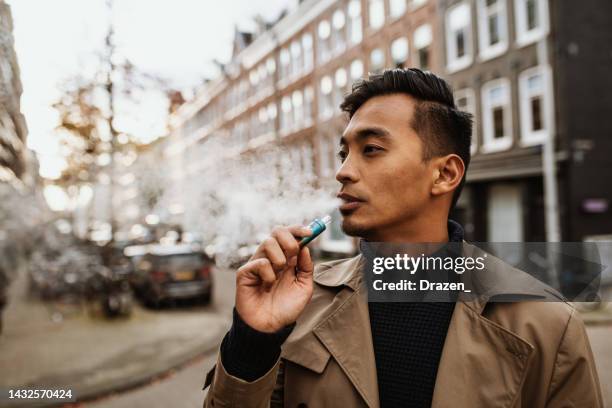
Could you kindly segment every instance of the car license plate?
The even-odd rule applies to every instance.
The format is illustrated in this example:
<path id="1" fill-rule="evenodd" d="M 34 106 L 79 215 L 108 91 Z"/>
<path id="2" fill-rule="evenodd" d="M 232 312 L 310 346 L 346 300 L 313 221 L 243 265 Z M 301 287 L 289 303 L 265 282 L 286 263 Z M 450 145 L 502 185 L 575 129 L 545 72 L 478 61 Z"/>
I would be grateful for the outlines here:
<path id="1" fill-rule="evenodd" d="M 194 272 L 192 271 L 180 271 L 173 274 L 175 280 L 180 281 L 192 280 L 194 276 Z"/>

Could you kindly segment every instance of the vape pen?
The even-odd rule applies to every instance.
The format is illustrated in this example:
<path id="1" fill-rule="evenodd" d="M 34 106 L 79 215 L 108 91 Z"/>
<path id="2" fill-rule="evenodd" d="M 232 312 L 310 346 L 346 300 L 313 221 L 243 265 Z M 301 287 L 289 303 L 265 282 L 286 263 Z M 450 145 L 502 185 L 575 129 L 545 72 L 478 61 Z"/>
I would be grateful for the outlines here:
<path id="1" fill-rule="evenodd" d="M 309 243 L 321 234 L 331 222 L 331 215 L 326 215 L 320 219 L 315 219 L 307 226 L 312 232 L 311 236 L 303 237 L 299 243 L 299 247 L 301 248 Z"/>

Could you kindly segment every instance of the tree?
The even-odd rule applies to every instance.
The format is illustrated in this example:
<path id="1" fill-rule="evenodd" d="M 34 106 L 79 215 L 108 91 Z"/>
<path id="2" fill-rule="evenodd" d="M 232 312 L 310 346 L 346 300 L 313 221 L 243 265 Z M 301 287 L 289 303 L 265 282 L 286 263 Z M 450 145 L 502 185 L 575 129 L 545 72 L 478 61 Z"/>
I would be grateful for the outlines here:
<path id="1" fill-rule="evenodd" d="M 73 194 L 78 194 L 78 186 L 87 183 L 96 183 L 103 172 L 110 185 L 109 203 L 111 232 L 115 231 L 113 207 L 113 198 L 115 172 L 114 167 L 115 160 L 123 155 L 137 153 L 137 146 L 140 140 L 134 129 L 129 127 L 131 117 L 142 116 L 142 102 L 157 97 L 165 106 L 166 113 L 171 109 L 175 109 L 177 104 L 184 102 L 177 91 L 167 86 L 167 81 L 155 75 L 141 71 L 127 59 L 117 55 L 113 42 L 112 26 L 109 30 L 103 50 L 96 57 L 97 67 L 90 76 L 76 75 L 67 79 L 61 86 L 62 95 L 53 105 L 59 116 L 59 123 L 56 130 L 60 138 L 67 165 L 57 183 Z M 162 116 L 155 112 L 144 120 L 132 120 L 131 122 L 150 123 Z M 156 138 L 166 131 L 165 119 L 163 126 Z"/>

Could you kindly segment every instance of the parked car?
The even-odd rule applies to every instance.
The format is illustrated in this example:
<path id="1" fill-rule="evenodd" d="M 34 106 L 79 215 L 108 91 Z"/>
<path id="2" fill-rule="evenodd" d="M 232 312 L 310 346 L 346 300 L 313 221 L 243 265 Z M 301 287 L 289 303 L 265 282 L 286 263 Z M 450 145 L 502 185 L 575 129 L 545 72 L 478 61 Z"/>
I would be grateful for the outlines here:
<path id="1" fill-rule="evenodd" d="M 161 301 L 186 298 L 198 298 L 205 303 L 210 303 L 213 287 L 213 263 L 210 257 L 203 253 L 198 245 L 188 244 L 177 244 L 171 245 L 152 244 L 141 246 L 133 246 L 125 248 L 124 254 L 131 259 L 134 266 L 134 272 L 132 276 L 132 285 L 136 294 L 148 305 L 158 305 Z"/>

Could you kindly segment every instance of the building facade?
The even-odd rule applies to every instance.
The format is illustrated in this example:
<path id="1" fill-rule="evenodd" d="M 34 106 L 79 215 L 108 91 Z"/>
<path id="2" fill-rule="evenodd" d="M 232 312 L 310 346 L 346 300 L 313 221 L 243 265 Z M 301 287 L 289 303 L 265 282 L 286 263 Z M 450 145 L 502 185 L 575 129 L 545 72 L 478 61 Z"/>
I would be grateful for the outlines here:
<path id="1" fill-rule="evenodd" d="M 337 106 L 355 80 L 388 67 L 418 67 L 432 71 L 449 80 L 456 91 L 458 106 L 475 114 L 473 157 L 464 194 L 452 216 L 464 222 L 468 239 L 479 241 L 543 241 L 550 237 L 546 227 L 546 201 L 544 146 L 553 146 L 551 174 L 556 188 L 560 239 L 581 240 L 589 236 L 612 233 L 609 205 L 612 189 L 606 186 L 606 177 L 594 176 L 602 171 L 610 173 L 610 122 L 602 110 L 610 106 L 609 77 L 610 51 L 604 52 L 593 43 L 610 44 L 610 3 L 597 0 L 598 8 L 539 0 L 305 0 L 278 21 L 254 34 L 236 33 L 233 56 L 220 77 L 205 84 L 194 100 L 183 105 L 171 118 L 172 130 L 163 153 L 172 187 L 176 220 L 189 225 L 200 209 L 198 201 L 190 202 L 191 184 L 217 183 L 232 176 L 232 160 L 251 158 L 252 166 L 264 166 L 269 172 L 287 173 L 282 156 L 299 165 L 299 172 L 313 175 L 314 183 L 334 193 L 338 187 L 333 177 L 339 164 L 335 156 L 339 136 L 347 123 Z M 355 248 L 335 224 L 320 244 L 332 252 L 351 252 Z M 247 179 L 258 171 L 246 172 L 238 176 Z M 251 183 L 266 183 L 261 177 L 254 177 Z"/>
<path id="2" fill-rule="evenodd" d="M 445 65 L 442 74 L 455 88 L 457 105 L 474 114 L 475 122 L 471 164 L 466 188 L 454 216 L 463 221 L 470 239 L 476 241 L 541 241 L 552 240 L 581 241 L 593 235 L 603 235 L 612 233 L 612 217 L 608 206 L 612 198 L 607 182 L 593 175 L 612 172 L 612 161 L 603 158 L 610 150 L 610 122 L 601 115 L 604 106 L 609 106 L 610 94 L 602 89 L 611 89 L 612 83 L 605 72 L 612 67 L 611 50 L 605 48 L 611 38 L 612 4 L 602 0 L 577 8 L 566 3 L 544 0 L 450 0 L 439 3 Z M 545 189 L 547 172 L 558 192 L 553 194 Z M 546 143 L 551 143 L 552 160 L 546 164 Z M 557 234 L 551 234 L 546 222 L 556 223 Z M 557 206 L 556 217 L 550 218 L 552 204 Z"/>
<path id="3" fill-rule="evenodd" d="M 20 110 L 20 99 L 22 91 L 19 68 L 16 54 L 14 49 L 13 24 L 10 8 L 4 1 L 0 0 L 0 182 L 16 183 L 20 181 L 27 173 L 27 162 L 28 155 L 26 144 L 27 129 L 25 120 Z"/>

